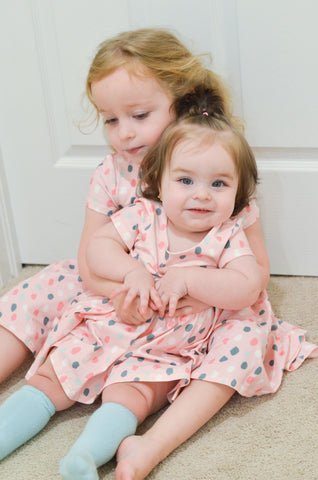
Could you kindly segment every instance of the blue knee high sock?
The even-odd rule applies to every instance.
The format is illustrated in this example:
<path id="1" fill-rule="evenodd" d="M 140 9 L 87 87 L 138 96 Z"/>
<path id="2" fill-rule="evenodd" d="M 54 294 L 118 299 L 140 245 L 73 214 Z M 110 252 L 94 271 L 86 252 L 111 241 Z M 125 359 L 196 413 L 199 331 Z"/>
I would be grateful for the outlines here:
<path id="1" fill-rule="evenodd" d="M 41 391 L 29 385 L 25 385 L 19 390 L 12 394 L 0 407 L 0 460 L 3 459 L 17 448 L 41 431 L 55 412 L 55 407 L 49 398 Z"/>
<path id="2" fill-rule="evenodd" d="M 108 462 L 115 454 L 122 440 L 128 436 L 135 433 L 138 423 L 137 419 L 133 413 L 128 409 L 120 404 L 110 402 L 104 404 L 92 414 L 84 430 L 67 455 L 61 462 L 60 467 L 60 472 L 64 480 L 93 480 L 98 479 L 96 468 Z"/>

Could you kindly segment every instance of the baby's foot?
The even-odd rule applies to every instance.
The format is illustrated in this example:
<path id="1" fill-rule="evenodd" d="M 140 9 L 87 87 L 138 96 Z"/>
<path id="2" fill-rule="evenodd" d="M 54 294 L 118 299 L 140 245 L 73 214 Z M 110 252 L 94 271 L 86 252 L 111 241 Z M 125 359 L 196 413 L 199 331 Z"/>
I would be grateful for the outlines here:
<path id="1" fill-rule="evenodd" d="M 70 454 L 63 458 L 60 464 L 60 474 L 64 480 L 98 480 L 98 476 L 96 466 L 94 461 L 90 453 L 86 452 L 85 453 L 74 455 L 76 454 Z"/>
<path id="2" fill-rule="evenodd" d="M 159 453 L 157 450 L 157 445 L 153 442 L 149 441 L 149 439 L 145 439 L 141 436 L 129 436 L 122 441 L 117 451 L 117 466 L 115 472 L 115 480 L 143 480 L 153 469 L 160 461 Z"/>

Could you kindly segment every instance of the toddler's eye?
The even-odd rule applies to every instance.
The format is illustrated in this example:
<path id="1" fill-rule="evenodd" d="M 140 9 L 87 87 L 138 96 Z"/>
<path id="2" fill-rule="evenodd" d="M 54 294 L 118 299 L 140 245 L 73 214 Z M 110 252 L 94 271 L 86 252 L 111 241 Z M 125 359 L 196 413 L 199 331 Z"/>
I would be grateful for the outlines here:
<path id="1" fill-rule="evenodd" d="M 113 118 L 109 119 L 105 119 L 104 122 L 105 125 L 111 125 L 115 124 L 118 120 L 117 118 Z"/>
<path id="2" fill-rule="evenodd" d="M 134 118 L 138 120 L 142 120 L 148 117 L 149 113 L 147 112 L 143 112 L 145 113 L 136 114 L 135 113 Z"/>
<path id="3" fill-rule="evenodd" d="M 214 187 L 219 188 L 225 186 L 225 185 L 224 181 L 220 180 L 217 180 L 213 182 L 212 185 Z"/>
<path id="4" fill-rule="evenodd" d="M 182 178 L 179 181 L 185 185 L 191 185 L 193 183 L 191 179 L 186 177 Z"/>

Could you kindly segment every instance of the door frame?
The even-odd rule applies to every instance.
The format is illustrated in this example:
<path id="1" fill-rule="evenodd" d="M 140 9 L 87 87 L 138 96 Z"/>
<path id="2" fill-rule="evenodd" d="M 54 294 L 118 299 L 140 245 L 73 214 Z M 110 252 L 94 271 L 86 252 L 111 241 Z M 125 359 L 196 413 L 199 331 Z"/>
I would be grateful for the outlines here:
<path id="1" fill-rule="evenodd" d="M 18 249 L 17 240 L 11 208 L 9 200 L 9 193 L 7 188 L 6 179 L 2 157 L 1 146 L 0 147 L 0 243 L 1 247 L 0 252 L 0 288 L 6 286 L 10 280 L 18 276 L 22 266 L 20 261 L 20 257 Z"/>

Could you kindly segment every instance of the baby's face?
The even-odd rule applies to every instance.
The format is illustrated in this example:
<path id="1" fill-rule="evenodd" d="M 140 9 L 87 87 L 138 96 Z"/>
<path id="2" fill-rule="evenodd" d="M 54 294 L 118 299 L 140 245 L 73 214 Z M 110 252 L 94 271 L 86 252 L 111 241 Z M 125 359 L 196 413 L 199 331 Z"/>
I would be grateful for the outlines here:
<path id="1" fill-rule="evenodd" d="M 163 206 L 170 223 L 180 232 L 208 232 L 213 227 L 219 225 L 231 217 L 234 207 L 238 184 L 238 177 L 233 160 L 228 152 L 216 141 L 212 144 L 200 146 L 194 145 L 193 141 L 187 140 L 178 144 L 172 154 L 170 162 L 164 170 L 161 185 L 160 194 Z"/>

